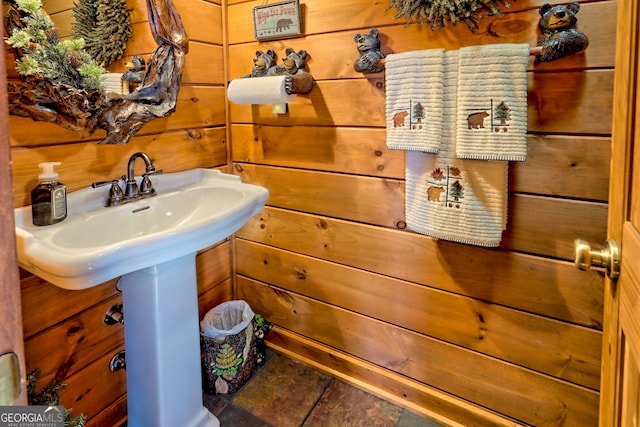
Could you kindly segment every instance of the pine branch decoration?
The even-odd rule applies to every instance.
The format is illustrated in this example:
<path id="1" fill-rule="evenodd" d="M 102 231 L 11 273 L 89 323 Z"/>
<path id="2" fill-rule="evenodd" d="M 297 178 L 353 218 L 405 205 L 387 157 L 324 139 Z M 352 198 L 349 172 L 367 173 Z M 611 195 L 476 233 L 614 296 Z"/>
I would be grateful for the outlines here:
<path id="1" fill-rule="evenodd" d="M 85 48 L 96 62 L 105 67 L 122 57 L 128 40 L 132 33 L 130 18 L 129 14 L 130 10 L 127 6 L 125 0 L 80 0 L 74 4 L 73 15 L 75 19 L 72 29 L 75 37 L 85 39 Z"/>
<path id="2" fill-rule="evenodd" d="M 432 30 L 441 30 L 449 24 L 457 25 L 460 22 L 464 22 L 472 32 L 478 30 L 478 21 L 484 17 L 493 15 L 502 16 L 503 14 L 499 7 L 502 3 L 506 9 L 511 5 L 505 0 L 390 0 L 390 5 L 387 9 L 396 8 L 397 12 L 395 16 L 396 19 L 407 19 L 407 25 L 415 22 L 422 25 L 430 25 Z"/>
<path id="3" fill-rule="evenodd" d="M 90 36 L 94 28 L 97 21 L 97 6 L 96 4 L 97 0 L 81 0 L 77 3 L 74 2 L 74 6 L 72 11 L 74 19 L 75 20 L 72 25 L 72 30 L 75 37 L 85 39 L 85 49 L 89 50 Z"/>
<path id="4" fill-rule="evenodd" d="M 3 0 L 7 10 L 5 25 L 10 36 L 4 41 L 11 46 L 16 58 L 16 66 L 22 78 L 18 81 L 9 81 L 7 93 L 10 114 L 31 118 L 36 121 L 55 123 L 69 130 L 86 132 L 90 135 L 100 128 L 108 133 L 100 144 L 126 144 L 147 122 L 171 115 L 176 108 L 189 41 L 180 17 L 171 0 L 147 0 L 147 11 L 150 30 L 157 47 L 152 51 L 149 61 L 149 69 L 141 86 L 127 96 L 109 96 L 101 86 L 101 79 L 106 70 L 95 62 L 83 48 L 85 42 L 82 38 L 58 41 L 57 31 L 42 8 L 41 0 Z M 72 85 L 58 81 L 64 76 L 55 73 L 58 69 L 49 70 L 49 60 L 62 60 L 78 73 L 78 77 L 74 76 Z"/>
<path id="5" fill-rule="evenodd" d="M 57 28 L 43 9 L 41 0 L 15 0 L 8 12 L 8 27 L 7 32 L 11 35 L 4 41 L 13 48 L 16 55 L 16 68 L 20 75 L 27 79 L 42 81 L 46 79 L 56 85 L 65 85 L 88 91 L 100 89 L 100 77 L 105 71 L 102 67 L 98 66 L 83 48 L 85 42 L 81 39 L 74 39 L 60 40 Z"/>

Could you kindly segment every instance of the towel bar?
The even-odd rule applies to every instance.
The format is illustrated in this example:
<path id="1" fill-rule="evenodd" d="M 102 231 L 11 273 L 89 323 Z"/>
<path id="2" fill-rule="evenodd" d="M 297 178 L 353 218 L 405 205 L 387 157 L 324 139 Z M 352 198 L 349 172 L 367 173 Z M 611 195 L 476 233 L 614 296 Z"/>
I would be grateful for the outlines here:
<path id="1" fill-rule="evenodd" d="M 369 68 L 362 70 L 355 70 L 366 74 L 369 73 L 376 73 L 384 71 L 385 63 L 387 58 L 381 58 L 374 64 Z M 535 46 L 530 48 L 530 56 L 538 56 L 542 54 L 543 47 L 539 46 Z M 374 70 L 376 71 L 369 71 Z"/>
<path id="2" fill-rule="evenodd" d="M 575 27 L 577 20 L 576 16 L 581 6 L 575 1 L 566 5 L 559 5 L 553 6 L 545 3 L 538 9 L 541 16 L 539 24 L 541 35 L 536 46 L 530 47 L 530 55 L 537 57 L 535 62 L 544 62 L 583 52 L 587 48 L 589 41 L 586 35 Z M 355 71 L 367 74 L 383 72 L 385 68 L 385 54 L 380 50 L 379 31 L 373 27 L 368 34 L 358 34 L 354 37 L 359 55 L 354 64 Z"/>

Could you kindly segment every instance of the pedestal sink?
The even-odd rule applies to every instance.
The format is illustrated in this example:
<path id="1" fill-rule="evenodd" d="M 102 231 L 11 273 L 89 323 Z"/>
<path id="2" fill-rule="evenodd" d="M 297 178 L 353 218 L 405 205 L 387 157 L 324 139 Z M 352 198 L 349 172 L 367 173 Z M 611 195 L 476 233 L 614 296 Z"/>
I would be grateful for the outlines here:
<path id="1" fill-rule="evenodd" d="M 44 227 L 32 226 L 31 206 L 15 209 L 18 262 L 21 267 L 59 287 L 74 290 L 86 289 L 120 276 L 123 294 L 128 402 L 128 426 L 133 427 L 219 426 L 218 420 L 203 407 L 200 365 L 199 327 L 195 257 L 198 251 L 231 235 L 263 209 L 269 192 L 262 187 L 241 182 L 239 177 L 207 169 L 194 169 L 189 171 L 153 176 L 152 181 L 158 195 L 115 207 L 102 207 L 109 189 L 84 189 L 68 194 L 68 218 L 60 223 Z"/>

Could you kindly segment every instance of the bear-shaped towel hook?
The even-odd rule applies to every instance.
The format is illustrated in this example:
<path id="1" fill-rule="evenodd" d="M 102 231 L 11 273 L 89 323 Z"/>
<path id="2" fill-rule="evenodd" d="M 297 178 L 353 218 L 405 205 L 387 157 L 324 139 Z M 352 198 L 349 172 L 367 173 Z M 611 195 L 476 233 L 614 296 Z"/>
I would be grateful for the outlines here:
<path id="1" fill-rule="evenodd" d="M 365 73 L 376 73 L 384 71 L 384 62 L 385 55 L 380 49 L 379 32 L 377 28 L 371 28 L 369 34 L 358 34 L 354 37 L 360 57 L 354 62 L 354 67 L 355 71 Z"/>
<path id="2" fill-rule="evenodd" d="M 581 31 L 575 28 L 577 21 L 576 15 L 580 9 L 580 5 L 576 1 L 565 5 L 559 5 L 553 6 L 546 3 L 541 6 L 539 10 L 541 17 L 539 24 L 542 33 L 537 44 L 538 47 L 535 53 L 536 57 L 536 62 L 544 62 L 583 52 L 587 47 L 589 43 L 588 37 Z"/>

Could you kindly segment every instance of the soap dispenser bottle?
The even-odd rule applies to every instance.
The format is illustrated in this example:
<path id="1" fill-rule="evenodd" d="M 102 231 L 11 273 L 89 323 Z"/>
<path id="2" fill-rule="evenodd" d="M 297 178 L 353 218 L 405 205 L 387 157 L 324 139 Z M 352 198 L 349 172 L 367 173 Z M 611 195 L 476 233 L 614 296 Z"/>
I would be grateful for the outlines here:
<path id="1" fill-rule="evenodd" d="M 39 184 L 31 191 L 32 211 L 32 216 L 33 224 L 38 226 L 51 225 L 59 222 L 65 219 L 67 215 L 67 203 L 66 186 L 59 182 L 59 175 L 54 170 L 54 166 L 60 165 L 60 162 L 43 162 L 38 165 L 44 170 L 39 176 Z"/>

